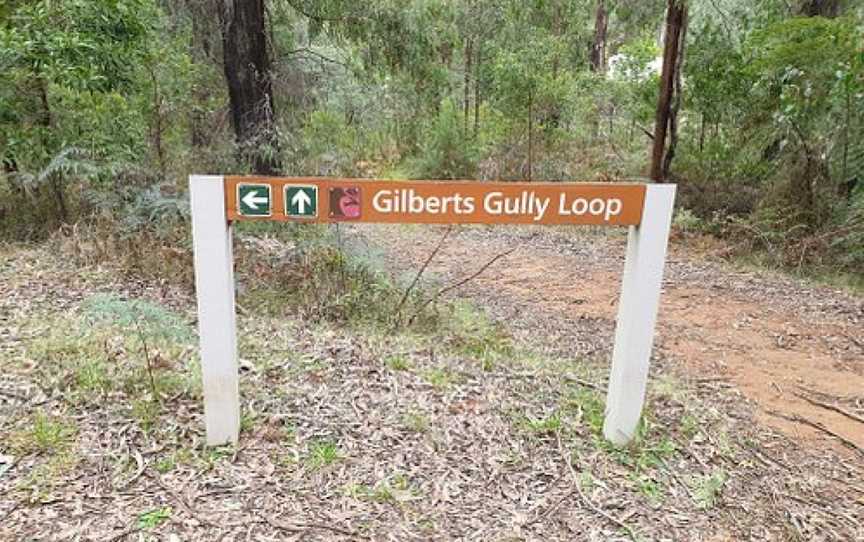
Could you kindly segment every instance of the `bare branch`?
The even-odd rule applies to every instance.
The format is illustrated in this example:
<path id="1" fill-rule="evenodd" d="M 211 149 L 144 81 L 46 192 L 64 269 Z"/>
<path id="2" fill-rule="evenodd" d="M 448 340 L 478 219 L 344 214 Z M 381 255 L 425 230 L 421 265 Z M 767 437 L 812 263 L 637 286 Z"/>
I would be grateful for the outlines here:
<path id="1" fill-rule="evenodd" d="M 286 52 L 285 55 L 306 54 L 316 57 L 321 60 L 331 63 L 335 64 L 340 65 L 346 68 L 350 68 L 350 65 L 342 61 L 331 58 L 315 51 L 307 47 L 301 48 Z"/>
<path id="2" fill-rule="evenodd" d="M 413 323 L 417 316 L 430 304 L 434 302 L 444 294 L 460 287 L 472 280 L 481 274 L 498 260 L 514 252 L 519 247 L 514 247 L 495 256 L 485 264 L 475 273 L 455 283 L 441 289 L 437 292 L 429 299 L 421 305 L 408 321 L 409 326 Z"/>
<path id="3" fill-rule="evenodd" d="M 427 258 L 418 271 L 410 285 L 406 289 L 395 311 L 396 315 L 396 326 L 399 326 L 401 311 L 411 292 L 423 275 L 433 259 L 438 253 L 451 232 L 453 228 L 451 224 L 446 230 L 436 246 Z"/>
<path id="4" fill-rule="evenodd" d="M 806 401 L 811 404 L 836 412 L 848 418 L 856 421 L 860 423 L 864 423 L 864 418 L 854 413 L 848 411 L 836 405 L 829 404 L 807 396 L 803 394 L 793 392 L 794 395 Z"/>

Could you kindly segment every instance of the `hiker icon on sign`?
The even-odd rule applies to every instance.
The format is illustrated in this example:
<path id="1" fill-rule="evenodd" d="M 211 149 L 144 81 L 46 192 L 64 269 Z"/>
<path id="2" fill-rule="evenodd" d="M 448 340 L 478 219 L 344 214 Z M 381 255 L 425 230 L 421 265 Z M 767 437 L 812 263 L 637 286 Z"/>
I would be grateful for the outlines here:
<path id="1" fill-rule="evenodd" d="M 361 215 L 361 189 L 357 186 L 349 186 L 347 187 L 335 187 L 330 189 L 330 217 L 336 219 L 358 219 Z"/>

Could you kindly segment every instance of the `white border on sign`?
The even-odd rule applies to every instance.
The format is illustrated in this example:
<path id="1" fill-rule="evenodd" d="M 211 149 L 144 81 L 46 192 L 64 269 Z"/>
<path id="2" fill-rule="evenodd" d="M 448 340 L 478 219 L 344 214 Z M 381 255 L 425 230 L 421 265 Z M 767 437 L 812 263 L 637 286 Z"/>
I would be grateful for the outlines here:
<path id="1" fill-rule="evenodd" d="M 313 219 L 319 217 L 320 207 L 320 200 L 318 187 L 317 185 L 303 184 L 285 184 L 283 187 L 283 207 L 284 215 L 288 218 L 300 220 L 307 219 Z M 312 215 L 294 215 L 289 213 L 289 203 L 287 194 L 288 188 L 313 189 L 315 200 L 315 213 Z"/>

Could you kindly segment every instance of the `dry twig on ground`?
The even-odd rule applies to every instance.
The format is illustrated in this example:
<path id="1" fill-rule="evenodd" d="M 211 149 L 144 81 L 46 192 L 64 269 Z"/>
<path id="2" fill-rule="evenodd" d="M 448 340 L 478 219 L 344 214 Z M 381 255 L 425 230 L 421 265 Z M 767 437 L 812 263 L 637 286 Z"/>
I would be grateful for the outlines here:
<path id="1" fill-rule="evenodd" d="M 864 457 L 864 449 L 854 442 L 839 434 L 829 429 L 821 424 L 798 415 L 788 415 L 775 411 L 768 410 L 769 414 L 793 422 L 809 426 L 837 439 L 847 447 L 856 451 Z"/>
<path id="2" fill-rule="evenodd" d="M 580 482 L 569 456 L 564 448 L 559 435 L 557 437 L 558 446 L 561 456 L 567 467 L 573 483 L 574 489 L 581 499 L 590 509 L 610 522 L 624 530 L 632 540 L 637 540 L 638 538 L 634 530 L 624 522 L 616 518 L 596 505 L 585 495 L 580 486 Z"/>
<path id="3" fill-rule="evenodd" d="M 860 423 L 864 423 L 864 418 L 854 413 L 848 411 L 837 405 L 826 403 L 799 393 L 793 392 L 794 395 L 808 402 L 809 403 L 822 408 L 836 412 L 848 418 Z"/>

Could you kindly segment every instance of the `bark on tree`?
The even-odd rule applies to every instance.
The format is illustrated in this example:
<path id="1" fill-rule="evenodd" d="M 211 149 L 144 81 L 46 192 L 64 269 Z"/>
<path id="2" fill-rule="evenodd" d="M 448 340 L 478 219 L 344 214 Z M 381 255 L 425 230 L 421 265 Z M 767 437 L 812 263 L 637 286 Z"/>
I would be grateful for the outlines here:
<path id="1" fill-rule="evenodd" d="M 473 41 L 470 37 L 465 39 L 465 61 L 463 87 L 463 137 L 467 137 L 470 111 L 470 101 L 471 75 L 473 56 Z"/>
<path id="2" fill-rule="evenodd" d="M 67 223 L 69 215 L 64 190 L 64 184 L 63 173 L 59 171 L 55 171 L 49 175 L 48 179 L 50 188 L 55 200 L 59 221 L 62 223 Z M 39 120 L 39 124 L 44 128 L 46 134 L 54 130 L 54 118 L 48 96 L 48 83 L 44 78 L 40 77 L 36 81 L 36 87 L 39 94 L 39 98 L 42 109 L 42 114 Z M 43 136 L 43 147 L 49 148 L 47 136 Z"/>
<path id="3" fill-rule="evenodd" d="M 606 41 L 608 22 L 608 16 L 606 8 L 605 0 L 598 0 L 595 15 L 595 19 L 594 36 L 589 54 L 590 67 L 593 72 L 600 74 L 604 73 L 606 62 L 605 57 Z M 600 118 L 603 108 L 602 104 L 597 104 L 592 125 L 592 139 L 596 141 L 598 139 L 600 130 Z"/>
<path id="4" fill-rule="evenodd" d="M 162 106 L 163 100 L 160 92 L 158 79 L 154 67 L 149 64 L 148 69 L 151 81 L 152 89 L 152 117 L 150 126 L 151 144 L 155 153 L 160 174 L 163 179 L 166 177 L 166 159 L 163 141 L 164 124 L 163 123 L 163 110 Z"/>
<path id="5" fill-rule="evenodd" d="M 276 174 L 280 168 L 278 137 L 276 133 L 270 58 L 266 40 L 264 0 L 218 0 L 223 47 L 224 71 L 228 88 L 233 125 L 242 160 L 250 164 L 253 171 L 259 174 Z"/>
<path id="6" fill-rule="evenodd" d="M 474 116 L 473 133 L 475 138 L 479 135 L 479 119 L 481 95 L 480 86 L 480 73 L 482 58 L 482 44 L 478 43 L 476 54 L 476 61 L 474 64 L 475 75 L 474 73 Z"/>
<path id="7" fill-rule="evenodd" d="M 608 22 L 608 14 L 606 8 L 605 0 L 598 0 L 595 15 L 594 37 L 589 57 L 591 70 L 597 73 L 602 73 L 605 71 L 606 57 L 605 48 L 606 50 L 606 41 Z"/>
<path id="8" fill-rule="evenodd" d="M 681 0 L 668 0 L 667 9 L 663 63 L 660 82 L 660 92 L 656 112 L 650 176 L 656 183 L 664 180 L 663 170 L 664 156 L 672 101 L 680 38 L 687 10 L 685 2 Z"/>
<path id="9" fill-rule="evenodd" d="M 212 41 L 212 33 L 215 29 L 212 23 L 213 19 L 209 9 L 211 4 L 210 0 L 187 0 L 186 7 L 192 22 L 192 28 L 190 46 L 190 55 L 195 64 L 203 66 L 209 64 L 212 58 L 214 45 Z M 210 98 L 210 88 L 204 76 L 200 75 L 194 80 L 192 91 L 193 103 L 190 115 L 190 130 L 191 144 L 193 148 L 202 148 L 208 146 L 211 140 L 211 133 L 207 111 L 207 104 Z"/>
<path id="10" fill-rule="evenodd" d="M 533 119 L 534 111 L 533 106 L 534 102 L 533 93 L 529 91 L 528 114 L 528 150 L 527 173 L 527 181 L 533 181 Z"/>
<path id="11" fill-rule="evenodd" d="M 686 42 L 686 37 L 688 25 L 688 14 L 685 6 L 682 18 L 680 36 L 678 42 L 677 56 L 675 65 L 674 88 L 669 118 L 669 145 L 663 160 L 662 177 L 665 179 L 669 177 L 672 162 L 676 152 L 678 140 L 678 115 L 682 101 L 682 69 L 684 58 Z"/>

